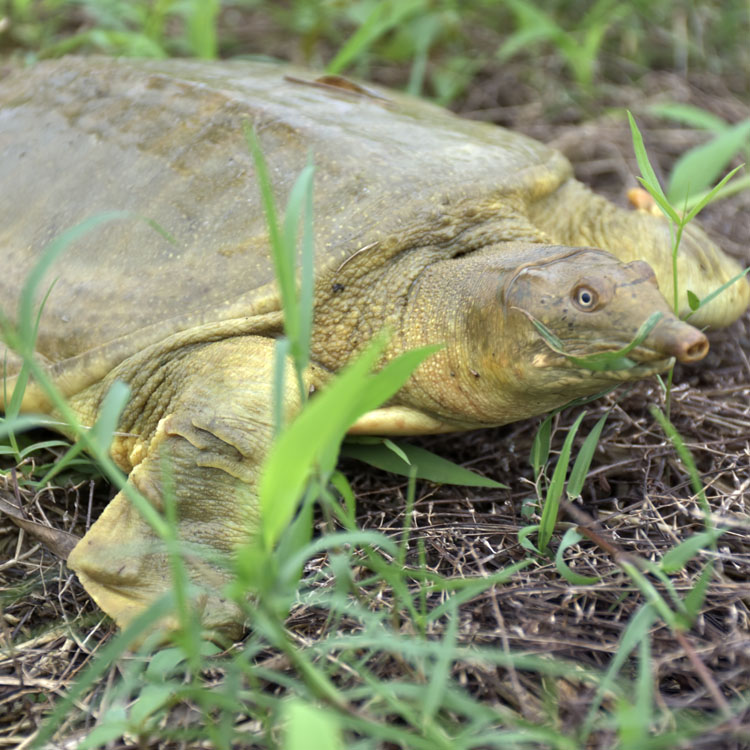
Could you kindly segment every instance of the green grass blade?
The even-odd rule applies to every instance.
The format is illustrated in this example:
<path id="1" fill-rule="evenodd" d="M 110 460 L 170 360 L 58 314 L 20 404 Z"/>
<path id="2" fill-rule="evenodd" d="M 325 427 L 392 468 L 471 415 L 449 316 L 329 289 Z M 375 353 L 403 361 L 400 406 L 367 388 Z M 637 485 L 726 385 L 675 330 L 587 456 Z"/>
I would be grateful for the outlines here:
<path id="1" fill-rule="evenodd" d="M 111 55 L 121 55 L 135 57 L 162 59 L 167 57 L 167 53 L 161 45 L 143 33 L 137 32 L 95 28 L 75 34 L 60 41 L 46 46 L 42 51 L 45 57 L 59 57 L 63 55 L 93 48 L 94 51 Z"/>
<path id="2" fill-rule="evenodd" d="M 534 437 L 530 454 L 530 463 L 533 469 L 535 482 L 539 477 L 541 469 L 546 465 L 549 458 L 551 442 L 551 437 L 552 421 L 555 414 L 550 414 L 541 423 Z"/>
<path id="3" fill-rule="evenodd" d="M 530 536 L 539 530 L 540 526 L 538 523 L 520 528 L 517 535 L 519 544 L 522 548 L 526 549 L 536 554 L 542 554 L 541 550 L 531 541 Z"/>
<path id="4" fill-rule="evenodd" d="M 637 680 L 635 686 L 635 702 L 631 704 L 621 700 L 617 705 L 615 716 L 618 726 L 618 733 L 622 750 L 641 750 L 645 747 L 648 740 L 651 723 L 653 692 L 653 679 L 649 638 L 644 634 L 638 645 L 638 667 Z"/>
<path id="5" fill-rule="evenodd" d="M 148 609 L 135 618 L 128 627 L 106 643 L 93 660 L 65 693 L 63 698 L 56 704 L 54 709 L 42 725 L 31 746 L 35 748 L 41 748 L 51 739 L 53 734 L 61 724 L 73 705 L 85 695 L 102 675 L 140 639 L 160 620 L 174 609 L 173 595 L 169 593 L 155 601 Z"/>
<path id="6" fill-rule="evenodd" d="M 629 359 L 627 355 L 644 341 L 663 315 L 660 311 L 655 312 L 640 326 L 633 339 L 625 346 L 615 351 L 595 353 L 584 357 L 578 357 L 565 352 L 563 343 L 540 321 L 526 311 L 522 311 L 537 329 L 547 345 L 555 352 L 566 357 L 577 366 L 596 372 L 627 369 L 636 365 L 635 361 Z"/>
<path id="7" fill-rule="evenodd" d="M 389 439 L 386 438 L 382 440 L 382 444 L 404 461 L 403 462 L 411 467 L 411 462 L 407 454 L 403 448 L 396 443 Z M 376 445 L 379 442 L 377 438 L 371 442 Z M 409 476 L 412 477 L 411 470 Z"/>
<path id="8" fill-rule="evenodd" d="M 187 22 L 187 34 L 192 53 L 196 57 L 204 59 L 214 59 L 218 58 L 217 21 L 220 8 L 220 0 L 191 0 L 183 6 Z"/>
<path id="9" fill-rule="evenodd" d="M 78 750 L 86 750 L 103 747 L 126 734 L 132 728 L 127 718 L 125 707 L 120 705 L 115 705 L 108 708 L 99 718 L 99 722 L 83 740 L 78 746 Z"/>
<path id="10" fill-rule="evenodd" d="M 333 383 L 315 399 L 311 401 L 296 419 L 275 441 L 267 458 L 259 484 L 259 497 L 265 550 L 270 551 L 293 516 L 307 480 L 316 465 L 321 464 L 320 450 L 337 450 L 337 441 L 342 438 L 350 423 L 350 416 L 369 372 L 384 346 L 382 340 L 373 345 Z"/>
<path id="11" fill-rule="evenodd" d="M 314 298 L 314 268 L 315 258 L 314 245 L 313 186 L 314 168 L 311 160 L 309 166 L 309 177 L 302 181 L 305 187 L 302 210 L 302 233 L 299 256 L 300 274 L 299 307 L 299 335 L 300 365 L 308 366 L 309 358 L 309 350 L 312 333 Z"/>
<path id="12" fill-rule="evenodd" d="M 256 175 L 269 234 L 271 255 L 273 260 L 276 280 L 279 286 L 285 317 L 285 329 L 289 338 L 295 338 L 289 332 L 289 326 L 294 326 L 298 320 L 296 285 L 293 251 L 289 251 L 280 226 L 276 205 L 267 165 L 263 155 L 258 136 L 247 121 L 244 125 L 244 132 L 247 144 L 254 160 Z"/>
<path id="13" fill-rule="evenodd" d="M 646 111 L 655 116 L 673 120 L 692 127 L 717 132 L 721 132 L 730 126 L 721 118 L 704 109 L 687 104 L 675 102 L 666 102 L 649 105 Z"/>
<path id="14" fill-rule="evenodd" d="M 26 414 L 4 419 L 0 419 L 0 439 L 4 439 L 12 433 L 19 433 L 45 426 L 45 418 L 37 415 Z"/>
<path id="15" fill-rule="evenodd" d="M 295 180 L 289 195 L 282 228 L 279 224 L 275 201 L 266 163 L 262 153 L 257 135 L 246 122 L 245 135 L 256 166 L 256 175 L 266 218 L 270 241 L 270 248 L 284 313 L 284 330 L 289 343 L 289 350 L 294 362 L 300 396 L 304 403 L 308 395 L 304 382 L 304 371 L 308 365 L 313 313 L 314 259 L 313 218 L 313 188 L 314 166 L 309 162 Z M 297 286 L 298 255 L 301 268 L 299 290 Z M 300 253 L 297 248 L 301 225 Z M 276 400 L 282 399 L 281 392 L 277 391 Z M 282 380 L 277 370 L 276 380 Z M 282 365 L 277 357 L 277 368 Z"/>
<path id="16" fill-rule="evenodd" d="M 672 170 L 667 191 L 667 198 L 673 204 L 681 204 L 695 194 L 705 189 L 714 182 L 719 175 L 747 143 L 750 138 L 750 120 L 746 120 L 721 132 L 708 142 L 685 153 L 675 164 Z"/>
<path id="17" fill-rule="evenodd" d="M 528 27 L 520 29 L 512 34 L 501 44 L 496 53 L 496 57 L 503 62 L 507 61 L 515 55 L 536 43 L 550 41 L 555 39 L 559 32 L 557 28 L 553 26 L 528 26 Z"/>
<path id="18" fill-rule="evenodd" d="M 657 406 L 651 405 L 648 410 L 660 425 L 668 438 L 672 443 L 674 448 L 688 472 L 693 490 L 696 494 L 704 514 L 706 530 L 710 532 L 714 530 L 714 525 L 711 515 L 711 509 L 706 497 L 701 478 L 692 456 L 678 432 Z"/>
<path id="19" fill-rule="evenodd" d="M 717 539 L 726 531 L 722 529 L 711 529 L 691 536 L 681 542 L 675 547 L 667 551 L 662 558 L 660 564 L 661 570 L 667 574 L 673 574 L 683 569 L 687 563 L 691 559 L 702 550 L 714 547 Z"/>
<path id="20" fill-rule="evenodd" d="M 271 549 L 294 514 L 304 486 L 314 467 L 327 476 L 333 472 L 340 444 L 347 429 L 362 414 L 380 405 L 399 389 L 418 365 L 436 349 L 430 348 L 408 352 L 395 359 L 375 375 L 369 375 L 385 345 L 382 337 L 371 343 L 367 350 L 338 376 L 324 391 L 311 401 L 293 423 L 283 432 L 270 451 L 259 485 L 259 494 L 264 544 L 267 550 Z"/>
<path id="21" fill-rule="evenodd" d="M 177 667 L 185 661 L 186 655 L 182 649 L 176 647 L 162 648 L 151 656 L 145 670 L 145 675 L 152 680 L 166 680 L 170 675 L 174 673 Z M 206 644 L 212 646 L 214 653 L 218 650 L 213 644 Z"/>
<path id="22" fill-rule="evenodd" d="M 361 407 L 364 411 L 356 415 L 377 409 L 396 393 L 393 388 L 394 383 L 404 383 L 415 369 L 430 356 L 441 349 L 441 345 L 431 345 L 405 352 L 389 362 L 372 378 L 368 388 L 362 395 Z"/>
<path id="23" fill-rule="evenodd" d="M 642 135 L 632 114 L 628 110 L 627 115 L 630 127 L 635 156 L 642 176 L 644 186 L 655 199 L 660 198 L 666 203 L 666 197 L 651 164 L 644 144 Z"/>
<path id="24" fill-rule="evenodd" d="M 447 484 L 476 487 L 490 487 L 508 489 L 506 485 L 471 471 L 418 446 L 403 443 L 399 447 L 403 457 L 395 453 L 387 446 L 382 443 L 376 444 L 362 444 L 347 442 L 342 447 L 341 455 L 357 459 L 383 470 L 409 477 L 412 467 L 416 467 L 416 477 L 440 484 Z"/>
<path id="25" fill-rule="evenodd" d="M 39 486 L 44 486 L 56 476 L 67 470 L 84 451 L 84 446 L 80 441 L 68 446 L 64 454 L 52 463 L 48 470 L 39 481 Z"/>
<path id="26" fill-rule="evenodd" d="M 646 189 L 657 204 L 661 209 L 665 216 L 669 218 L 675 225 L 679 225 L 682 221 L 681 217 L 663 194 L 656 192 L 652 192 L 650 186 L 642 177 L 637 177 L 639 183 Z"/>
<path id="27" fill-rule="evenodd" d="M 513 55 L 537 41 L 550 41 L 554 42 L 566 35 L 565 30 L 554 20 L 553 16 L 547 13 L 535 4 L 524 0 L 505 0 L 505 4 L 511 9 L 515 16 L 518 29 L 511 34 L 498 50 L 497 55 L 500 60 L 507 60 Z"/>
<path id="28" fill-rule="evenodd" d="M 447 614 L 447 624 L 441 640 L 442 648 L 439 652 L 428 674 L 429 679 L 422 705 L 422 718 L 424 723 L 431 722 L 435 717 L 442 702 L 444 693 L 449 682 L 452 667 L 453 655 L 457 640 L 459 618 L 455 602 Z"/>
<path id="29" fill-rule="evenodd" d="M 356 60 L 362 58 L 371 45 L 380 38 L 416 13 L 421 10 L 424 4 L 423 0 L 382 0 L 373 4 L 371 12 L 355 32 L 342 46 L 326 68 L 326 72 L 330 74 L 339 74 Z"/>
<path id="30" fill-rule="evenodd" d="M 30 444 L 30 445 L 20 451 L 20 458 L 23 459 L 36 452 L 46 450 L 52 450 L 60 448 L 64 449 L 69 447 L 69 442 L 65 440 L 60 440 L 53 439 L 49 440 L 44 440 Z"/>
<path id="31" fill-rule="evenodd" d="M 630 577 L 646 600 L 662 618 L 668 627 L 675 628 L 680 626 L 680 616 L 672 610 L 665 599 L 653 584 L 641 570 L 635 564 L 625 561 L 622 564 L 622 568 L 626 574 Z"/>
<path id="32" fill-rule="evenodd" d="M 538 539 L 539 550 L 544 553 L 551 538 L 556 524 L 559 510 L 559 501 L 562 495 L 574 438 L 586 413 L 584 410 L 577 418 L 573 425 L 569 428 L 548 489 L 541 518 Z"/>
<path id="33" fill-rule="evenodd" d="M 609 414 L 607 411 L 597 422 L 594 427 L 584 441 L 577 456 L 570 474 L 567 485 L 567 494 L 572 500 L 580 495 L 603 428 Z"/>
<path id="34" fill-rule="evenodd" d="M 309 360 L 309 332 L 306 339 L 302 333 L 302 321 L 312 319 L 312 293 L 307 294 L 308 309 L 302 309 L 296 290 L 297 244 L 300 222 L 304 221 L 303 230 L 309 253 L 312 253 L 312 242 L 309 236 L 310 224 L 308 199 L 312 194 L 314 168 L 308 164 L 296 179 L 289 196 L 285 213 L 282 240 L 283 263 L 287 277 L 294 280 L 287 293 L 294 295 L 295 304 L 287 312 L 285 299 L 285 331 L 290 340 L 292 351 L 298 371 L 305 368 Z M 307 287 L 311 290 L 313 273 L 313 262 L 307 262 L 309 277 Z"/>
<path id="35" fill-rule="evenodd" d="M 274 351 L 273 386 L 273 402 L 272 406 L 274 431 L 274 437 L 278 436 L 284 427 L 284 408 L 286 388 L 286 367 L 287 359 L 290 353 L 290 343 L 287 337 L 282 337 L 276 340 Z"/>
<path id="36" fill-rule="evenodd" d="M 615 687 L 615 678 L 626 662 L 630 654 L 642 640 L 648 638 L 650 629 L 656 618 L 656 613 L 652 606 L 646 604 L 641 607 L 630 620 L 621 637 L 619 646 L 613 657 L 605 674 L 599 683 L 594 697 L 589 706 L 587 714 L 582 726 L 580 735 L 581 747 L 586 746 L 600 706 L 605 695 Z"/>
<path id="37" fill-rule="evenodd" d="M 339 74 L 354 60 L 362 56 L 366 49 L 380 36 L 390 28 L 387 18 L 390 2 L 380 2 L 374 4 L 370 13 L 367 17 L 329 63 L 326 68 L 326 72 L 330 74 Z"/>
<path id="38" fill-rule="evenodd" d="M 157 713 L 171 701 L 179 685 L 173 682 L 167 682 L 162 684 L 146 684 L 139 693 L 137 698 L 129 710 L 129 723 L 131 728 L 144 727 L 148 719 Z"/>
<path id="39" fill-rule="evenodd" d="M 558 337 L 543 323 L 529 313 L 522 311 L 529 319 L 545 341 L 555 352 L 563 353 L 564 347 L 563 341 Z"/>
<path id="40" fill-rule="evenodd" d="M 90 440 L 94 441 L 100 451 L 104 453 L 108 452 L 121 415 L 130 397 L 130 389 L 124 382 L 117 380 L 112 385 L 102 401 L 96 421 L 89 431 Z"/>
<path id="41" fill-rule="evenodd" d="M 743 277 L 750 273 L 750 266 L 736 275 L 716 289 L 704 297 L 699 303 L 694 310 L 691 308 L 692 312 L 685 316 L 685 320 L 689 319 L 694 311 L 707 304 L 722 293 L 727 288 Z"/>
<path id="42" fill-rule="evenodd" d="M 555 556 L 555 561 L 556 567 L 560 575 L 571 584 L 576 585 L 590 585 L 598 582 L 601 578 L 597 576 L 585 576 L 575 572 L 568 566 L 564 559 L 564 553 L 570 546 L 574 546 L 584 538 L 574 527 L 567 530 L 562 539 Z"/>
<path id="43" fill-rule="evenodd" d="M 687 202 L 688 207 L 691 208 L 702 203 L 701 207 L 705 206 L 704 198 L 708 198 L 707 202 L 711 202 L 724 199 L 736 194 L 744 191 L 750 188 L 750 173 L 741 177 L 735 178 L 729 183 L 717 185 L 718 188 L 692 195 Z"/>
<path id="44" fill-rule="evenodd" d="M 711 190 L 704 194 L 698 193 L 692 191 L 690 196 L 686 197 L 686 203 L 693 206 L 684 219 L 684 223 L 687 223 L 696 217 L 704 207 L 710 203 L 720 194 L 727 184 L 744 165 L 740 165 L 732 170 L 719 181 Z M 695 201 L 694 205 L 691 204 L 694 199 Z M 709 182 L 705 184 L 710 184 L 710 180 Z"/>
<path id="45" fill-rule="evenodd" d="M 713 560 L 709 560 L 703 569 L 696 583 L 686 596 L 684 600 L 684 604 L 686 612 L 691 621 L 694 621 L 702 609 L 704 604 L 708 589 L 714 573 L 714 564 Z"/>
<path id="46" fill-rule="evenodd" d="M 320 493 L 319 488 L 313 483 L 309 487 L 300 509 L 290 524 L 282 533 L 278 545 L 278 559 L 287 560 L 296 555 L 310 542 L 313 530 L 313 512 L 314 502 Z M 286 618 L 295 590 L 303 572 L 303 565 L 295 569 L 285 568 L 286 578 L 279 577 L 279 582 L 286 590 L 279 593 L 288 593 L 289 602 L 283 602 L 283 609 L 282 616 Z"/>
<path id="47" fill-rule="evenodd" d="M 343 509 L 345 510 L 345 527 L 352 529 L 356 524 L 356 497 L 347 478 L 339 470 L 333 473 L 330 481 L 332 485 L 344 501 Z M 348 520 L 348 527 L 346 523 Z"/>
<path id="48" fill-rule="evenodd" d="M 399 547 L 394 541 L 378 532 L 353 530 L 326 534 L 321 537 L 315 538 L 293 555 L 287 559 L 280 560 L 279 575 L 282 580 L 292 577 L 299 568 L 311 557 L 322 552 L 339 549 L 349 545 L 353 547 L 357 546 L 374 549 L 380 548 L 395 559 L 399 556 Z M 244 580 L 240 580 L 238 589 L 234 592 L 238 599 L 246 600 L 247 590 L 244 584 Z M 240 550 L 241 555 L 247 549 L 252 549 L 252 545 L 247 545 Z M 241 571 L 240 578 L 247 579 L 246 574 Z M 251 570 L 251 577 L 256 573 Z"/>
<path id="49" fill-rule="evenodd" d="M 282 721 L 284 727 L 283 736 L 283 750 L 334 750 L 343 750 L 343 742 L 339 722 L 334 714 L 300 699 L 293 699 L 287 702 L 283 708 Z"/>

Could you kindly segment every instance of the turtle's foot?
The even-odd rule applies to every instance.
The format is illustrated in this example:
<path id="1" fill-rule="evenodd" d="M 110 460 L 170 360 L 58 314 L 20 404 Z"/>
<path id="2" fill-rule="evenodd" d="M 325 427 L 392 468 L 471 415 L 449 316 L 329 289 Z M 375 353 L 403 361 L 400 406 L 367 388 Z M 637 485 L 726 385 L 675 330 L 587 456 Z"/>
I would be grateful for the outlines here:
<path id="1" fill-rule="evenodd" d="M 120 492 L 111 502 L 97 521 L 71 552 L 67 562 L 98 606 L 124 628 L 166 594 L 175 590 L 175 568 L 164 543 L 134 508 L 124 492 Z M 193 614 L 198 617 L 204 630 L 235 640 L 242 635 L 244 618 L 241 607 L 221 594 L 230 576 L 227 567 L 217 563 L 217 551 L 203 545 L 178 542 L 178 553 L 187 576 L 188 602 Z M 176 607 L 170 607 L 170 613 L 159 620 L 156 627 L 168 632 L 177 630 L 181 625 Z"/>
<path id="2" fill-rule="evenodd" d="M 658 217 L 663 217 L 662 211 L 650 193 L 644 189 L 639 187 L 635 187 L 628 190 L 627 196 L 630 203 L 635 209 Z"/>

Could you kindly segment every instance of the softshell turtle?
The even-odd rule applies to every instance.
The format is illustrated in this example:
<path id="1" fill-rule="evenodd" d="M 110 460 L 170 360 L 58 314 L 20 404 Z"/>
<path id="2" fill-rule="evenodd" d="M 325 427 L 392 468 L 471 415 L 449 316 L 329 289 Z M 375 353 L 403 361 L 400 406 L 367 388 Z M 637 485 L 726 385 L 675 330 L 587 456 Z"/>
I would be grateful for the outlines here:
<path id="1" fill-rule="evenodd" d="M 135 486 L 161 510 L 163 473 L 160 456 L 168 455 L 174 481 L 181 539 L 228 554 L 257 528 L 255 484 L 272 436 L 271 398 L 274 340 L 282 331 L 282 317 L 268 250 L 268 236 L 242 122 L 253 123 L 281 204 L 311 155 L 316 167 L 314 202 L 316 263 L 315 314 L 308 387 L 319 388 L 386 326 L 394 332 L 384 358 L 426 343 L 446 346 L 424 363 L 390 404 L 357 422 L 359 432 L 417 434 L 498 425 L 541 413 L 611 384 L 664 370 L 673 360 L 698 361 L 708 349 L 704 333 L 673 316 L 659 289 L 671 300 L 670 233 L 667 223 L 650 212 L 620 209 L 577 182 L 565 157 L 541 143 L 489 124 L 467 121 L 422 101 L 266 64 L 68 58 L 13 72 L 0 82 L 0 301 L 5 317 L 15 318 L 21 286 L 45 246 L 62 231 L 106 210 L 123 209 L 157 222 L 175 241 L 135 219 L 109 222 L 76 239 L 50 273 L 37 342 L 38 355 L 84 424 L 93 424 L 102 399 L 117 378 L 133 391 L 112 447 L 113 456 Z M 73 551 L 68 562 L 104 611 L 124 625 L 170 585 L 167 558 L 159 541 L 120 492 Z M 703 297 L 741 270 L 694 225 L 684 234 L 678 265 L 681 287 Z M 583 369 L 550 348 L 529 318 L 543 322 L 574 356 L 623 347 L 655 310 L 664 316 L 633 353 L 634 367 L 604 373 Z M 206 562 L 190 558 L 190 577 L 204 592 L 198 600 L 205 626 L 236 634 L 243 616 L 221 596 L 221 574 Z M 750 290 L 744 278 L 692 317 L 696 325 L 727 325 L 747 308 Z M 31 383 L 23 403 L 24 410 L 49 410 L 44 394 Z M 1 349 L 11 389 L 20 358 Z M 288 376 L 287 412 L 299 408 L 293 378 Z"/>

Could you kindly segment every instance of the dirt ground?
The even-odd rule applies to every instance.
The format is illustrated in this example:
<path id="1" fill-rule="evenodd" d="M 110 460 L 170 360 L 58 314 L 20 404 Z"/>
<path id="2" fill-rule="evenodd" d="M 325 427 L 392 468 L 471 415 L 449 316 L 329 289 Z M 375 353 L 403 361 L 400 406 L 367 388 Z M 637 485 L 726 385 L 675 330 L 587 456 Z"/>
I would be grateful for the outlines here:
<path id="1" fill-rule="evenodd" d="M 617 567 L 618 551 L 655 560 L 679 541 L 704 529 L 704 517 L 683 465 L 648 412 L 648 404 L 664 404 L 655 378 L 591 405 L 581 431 L 585 435 L 605 410 L 612 408 L 576 515 L 563 517 L 562 529 L 582 522 L 596 531 L 597 540 L 584 543 L 575 563 L 577 573 L 604 575 L 604 582 L 588 587 L 573 587 L 560 578 L 553 565 L 538 565 L 462 608 L 461 639 L 466 642 L 554 655 L 599 668 L 605 668 L 641 598 Z M 750 313 L 728 329 L 710 335 L 711 350 L 705 362 L 676 369 L 671 419 L 691 451 L 702 474 L 715 523 L 728 529 L 719 542 L 715 573 L 702 614 L 681 643 L 666 627 L 656 625 L 652 643 L 660 703 L 672 708 L 690 707 L 701 713 L 719 715 L 725 704 L 750 691 Z M 573 161 L 579 178 L 622 205 L 637 173 L 624 107 L 635 113 L 657 173 L 664 177 L 677 156 L 706 138 L 703 133 L 656 120 L 645 112 L 649 103 L 669 100 L 692 103 L 734 122 L 750 117 L 750 93 L 743 83 L 704 76 L 689 80 L 666 73 L 646 75 L 636 86 L 603 87 L 595 106 L 586 106 L 542 75 L 509 66 L 480 75 L 456 108 L 466 116 L 497 122 L 556 145 Z M 2 516 L 0 532 L 0 583 L 4 605 L 1 626 L 16 645 L 0 661 L 0 747 L 24 743 L 46 702 L 72 680 L 112 630 L 75 579 L 46 547 Z M 524 557 L 516 532 L 529 522 L 521 516 L 522 502 L 532 494 L 529 452 L 539 419 L 500 428 L 423 440 L 430 449 L 511 486 L 494 492 L 419 483 L 413 532 L 425 541 L 429 565 L 445 575 L 476 575 L 499 569 Z M 9 474 L 0 490 L 3 499 L 24 502 L 32 518 L 80 535 L 90 513 L 99 513 L 108 491 L 83 480 L 77 487 L 45 490 L 33 499 L 18 493 Z M 401 534 L 406 482 L 352 461 L 342 464 L 356 490 L 361 525 Z M 465 682 L 477 695 L 501 702 L 531 720 L 544 699 L 541 682 L 534 675 L 509 675 L 476 665 L 466 667 Z M 700 222 L 726 250 L 750 264 L 750 190 L 707 208 Z M 579 725 L 590 697 L 558 684 L 561 724 Z M 720 723 L 692 748 L 749 748 L 737 736 L 738 724 Z M 321 614 L 300 609 L 293 612 L 288 627 L 311 639 L 323 625 Z M 674 579 L 681 595 L 692 589 L 703 560 L 696 560 Z M 738 721 L 750 737 L 750 709 Z M 575 415 L 563 412 L 557 427 L 569 426 Z M 65 624 L 84 617 L 74 636 Z M 563 439 L 558 431 L 552 447 L 559 451 Z"/>

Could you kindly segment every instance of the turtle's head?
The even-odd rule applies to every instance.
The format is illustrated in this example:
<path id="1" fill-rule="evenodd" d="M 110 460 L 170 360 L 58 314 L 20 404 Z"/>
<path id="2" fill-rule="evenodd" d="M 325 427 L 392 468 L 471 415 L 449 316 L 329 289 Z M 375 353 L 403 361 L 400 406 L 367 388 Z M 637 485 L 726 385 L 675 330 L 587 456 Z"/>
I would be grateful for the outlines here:
<path id="1" fill-rule="evenodd" d="M 592 395 L 617 383 L 638 379 L 667 369 L 674 361 L 693 362 L 705 357 L 709 343 L 702 332 L 674 316 L 660 292 L 650 265 L 641 261 L 623 263 L 607 252 L 594 249 L 520 243 L 505 243 L 429 266 L 413 289 L 406 326 L 398 342 L 401 350 L 428 343 L 442 343 L 444 347 L 420 367 L 393 403 L 407 405 L 441 422 L 445 429 L 504 423 L 547 412 L 579 397 Z"/>
<path id="2" fill-rule="evenodd" d="M 622 263 L 608 253 L 597 249 L 547 248 L 548 256 L 520 264 L 502 280 L 498 294 L 501 313 L 505 354 L 521 390 L 533 398 L 564 403 L 574 398 L 594 393 L 613 383 L 637 379 L 665 370 L 673 361 L 692 362 L 702 359 L 708 351 L 708 341 L 701 331 L 675 317 L 659 291 L 653 271 L 644 261 Z M 650 318 L 653 327 L 643 332 Z"/>

